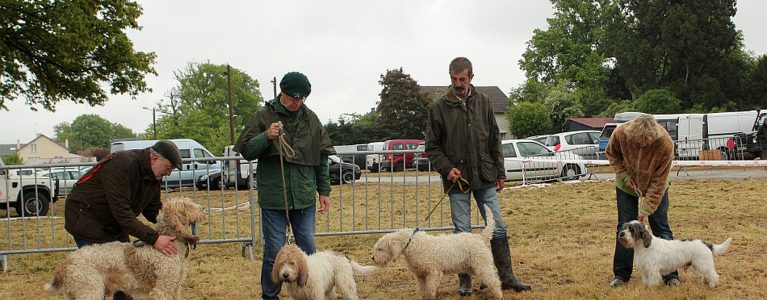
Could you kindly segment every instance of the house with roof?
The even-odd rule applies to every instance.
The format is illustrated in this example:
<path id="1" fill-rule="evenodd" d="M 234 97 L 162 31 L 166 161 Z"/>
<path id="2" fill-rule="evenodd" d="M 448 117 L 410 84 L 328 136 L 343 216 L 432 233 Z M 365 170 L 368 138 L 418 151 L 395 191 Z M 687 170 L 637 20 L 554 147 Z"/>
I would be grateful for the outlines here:
<path id="1" fill-rule="evenodd" d="M 91 161 L 93 160 L 70 152 L 66 145 L 62 145 L 43 134 L 39 134 L 36 138 L 26 144 L 21 145 L 16 151 L 25 164 L 33 165 L 44 164 L 73 163 L 78 163 L 86 161 Z"/>
<path id="2" fill-rule="evenodd" d="M 597 130 L 601 131 L 606 123 L 615 123 L 614 118 L 571 118 L 566 121 L 566 126 L 568 129 L 568 131 L 591 130 Z"/>
<path id="3" fill-rule="evenodd" d="M 508 96 L 502 92 L 502 90 L 497 86 L 475 86 L 476 90 L 488 96 L 501 134 L 501 139 L 508 139 L 512 138 L 509 127 L 509 123 L 505 116 L 506 107 L 508 100 Z M 421 90 L 429 95 L 432 102 L 436 100 L 447 92 L 448 86 L 422 86 Z"/>

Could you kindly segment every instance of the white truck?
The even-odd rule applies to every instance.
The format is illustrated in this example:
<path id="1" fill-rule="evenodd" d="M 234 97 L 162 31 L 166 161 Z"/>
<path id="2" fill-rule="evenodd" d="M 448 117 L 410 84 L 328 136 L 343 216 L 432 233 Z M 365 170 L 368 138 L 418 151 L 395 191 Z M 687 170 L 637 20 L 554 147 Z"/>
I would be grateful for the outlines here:
<path id="1" fill-rule="evenodd" d="M 233 150 L 233 145 L 229 145 L 224 148 L 223 155 L 226 158 L 240 158 L 238 159 L 227 159 L 222 162 L 222 173 L 223 181 L 219 184 L 218 188 L 221 188 L 235 186 L 256 189 L 257 185 L 255 174 L 258 161 L 256 160 L 249 163 L 248 161 L 242 158 L 241 154 Z"/>
<path id="2" fill-rule="evenodd" d="M 759 126 L 767 115 L 767 110 L 757 110 L 701 114 L 697 113 L 681 114 L 659 114 L 654 116 L 658 122 L 666 129 L 677 144 L 676 154 L 680 158 L 698 158 L 701 150 L 710 150 L 719 149 L 725 158 L 748 159 L 759 155 L 760 148 L 754 147 L 755 133 Z M 631 112 L 615 114 L 615 122 L 624 122 L 634 118 L 641 113 Z"/>
<path id="3" fill-rule="evenodd" d="M 214 158 L 210 151 L 198 142 L 192 139 L 171 139 L 170 141 L 176 144 L 183 160 L 182 170 L 174 169 L 170 175 L 163 178 L 163 187 L 197 186 L 203 176 L 207 177 L 220 172 L 221 168 L 220 164 Z M 112 153 L 119 151 L 148 148 L 155 144 L 158 140 L 124 140 L 112 142 L 111 149 Z"/>
<path id="4" fill-rule="evenodd" d="M 42 177 L 38 177 L 33 174 L 27 175 L 22 174 L 17 176 L 15 173 L 20 169 L 6 167 L 1 158 L 0 161 L 0 209 L 7 209 L 14 207 L 18 215 L 23 217 L 30 216 L 43 216 L 48 214 L 49 207 L 52 202 L 57 200 L 55 189 L 56 183 L 49 178 Z"/>

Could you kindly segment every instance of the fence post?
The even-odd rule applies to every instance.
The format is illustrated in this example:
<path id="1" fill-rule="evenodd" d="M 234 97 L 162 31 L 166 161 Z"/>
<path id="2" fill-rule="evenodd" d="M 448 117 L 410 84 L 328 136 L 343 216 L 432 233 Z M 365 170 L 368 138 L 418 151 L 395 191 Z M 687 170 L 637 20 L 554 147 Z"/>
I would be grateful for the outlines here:
<path id="1" fill-rule="evenodd" d="M 0 255 L 0 261 L 2 264 L 2 268 L 4 273 L 8 271 L 8 261 L 7 255 Z"/>

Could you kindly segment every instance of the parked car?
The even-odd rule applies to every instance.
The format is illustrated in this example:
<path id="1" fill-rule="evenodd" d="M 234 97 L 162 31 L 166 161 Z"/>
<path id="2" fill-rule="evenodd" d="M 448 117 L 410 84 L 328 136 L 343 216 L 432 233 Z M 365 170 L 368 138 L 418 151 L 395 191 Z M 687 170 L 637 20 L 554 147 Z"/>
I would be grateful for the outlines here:
<path id="1" fill-rule="evenodd" d="M 504 160 L 504 167 L 506 171 L 506 180 L 538 179 L 545 180 L 556 180 L 560 178 L 563 180 L 575 180 L 583 176 L 587 173 L 587 169 L 584 163 L 580 162 L 573 162 L 561 163 L 562 160 L 584 160 L 581 156 L 571 153 L 553 152 L 544 145 L 536 141 L 524 139 L 526 140 L 503 140 L 502 145 Z"/>
<path id="2" fill-rule="evenodd" d="M 605 151 L 610 138 L 613 132 L 621 123 L 608 123 L 604 125 L 604 126 L 600 134 L 599 141 L 598 152 L 600 159 L 606 159 L 606 156 L 604 154 Z"/>
<path id="3" fill-rule="evenodd" d="M 342 182 L 345 184 L 350 184 L 361 178 L 361 172 L 359 167 L 355 164 L 343 162 L 340 157 L 334 155 L 328 156 L 329 171 L 331 183 L 339 184 Z"/>
<path id="4" fill-rule="evenodd" d="M 2 159 L 0 159 L 0 209 L 9 209 L 13 206 L 19 216 L 43 216 L 47 214 L 51 203 L 57 201 L 58 198 L 55 192 L 55 183 L 52 184 L 48 178 L 44 178 L 32 176 L 23 176 L 19 177 L 15 175 L 17 169 L 4 169 L 5 165 Z"/>
<path id="5" fill-rule="evenodd" d="M 253 190 L 257 188 L 255 177 L 258 160 L 254 160 L 250 163 L 241 156 L 241 154 L 233 150 L 234 145 L 227 145 L 223 151 L 223 156 L 231 158 L 235 157 L 240 159 L 227 159 L 222 161 L 221 176 L 223 176 L 223 184 L 227 187 L 237 186 L 242 189 L 247 189 L 252 184 Z M 215 177 L 212 173 L 210 177 Z"/>
<path id="6" fill-rule="evenodd" d="M 597 159 L 597 154 L 599 147 L 599 138 L 600 132 L 595 130 L 585 130 L 581 131 L 575 131 L 552 134 L 547 137 L 544 145 L 551 150 L 556 152 L 563 151 L 571 152 L 587 159 Z"/>
<path id="7" fill-rule="evenodd" d="M 366 157 L 366 169 L 373 172 L 378 172 L 382 161 L 385 155 L 378 153 L 373 154 L 368 154 Z M 375 151 L 379 152 L 384 150 L 384 142 L 372 142 L 374 143 L 369 143 L 367 147 L 368 151 Z"/>
<path id="8" fill-rule="evenodd" d="M 209 174 L 205 174 L 199 177 L 195 182 L 195 186 L 197 190 L 207 190 L 208 188 L 211 190 L 218 190 L 223 189 L 227 186 L 225 182 L 222 182 L 222 170 L 214 170 Z"/>
<path id="9" fill-rule="evenodd" d="M 84 173 L 76 167 L 68 167 L 66 168 L 53 168 L 49 170 L 42 171 L 37 173 L 37 176 L 44 178 L 52 178 L 56 183 L 57 196 L 66 197 L 72 190 L 76 183 L 79 179 Z"/>
<path id="10" fill-rule="evenodd" d="M 427 155 L 425 151 L 425 144 L 421 144 L 415 149 L 420 151 L 422 152 L 417 153 L 413 161 L 414 168 L 415 168 L 419 171 L 429 171 L 430 167 L 430 162 Z"/>
<path id="11" fill-rule="evenodd" d="M 402 171 L 406 168 L 413 168 L 413 161 L 415 157 L 415 153 L 409 153 L 399 154 L 389 153 L 385 154 L 380 166 L 380 171 Z M 418 145 L 424 144 L 424 140 L 414 139 L 394 139 L 392 140 L 388 140 L 384 142 L 384 151 L 390 151 L 413 150 L 417 149 Z"/>

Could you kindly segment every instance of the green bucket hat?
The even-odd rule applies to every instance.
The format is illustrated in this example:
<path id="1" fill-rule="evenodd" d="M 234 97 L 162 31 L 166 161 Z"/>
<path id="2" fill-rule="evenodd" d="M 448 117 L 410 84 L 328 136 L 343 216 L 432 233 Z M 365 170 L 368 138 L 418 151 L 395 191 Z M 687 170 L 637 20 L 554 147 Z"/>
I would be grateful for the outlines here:
<path id="1" fill-rule="evenodd" d="M 307 77 L 303 74 L 299 72 L 289 72 L 283 76 L 280 82 L 280 88 L 283 93 L 291 97 L 300 99 L 308 96 L 311 92 L 311 85 Z"/>

